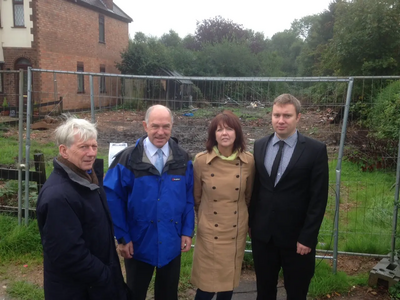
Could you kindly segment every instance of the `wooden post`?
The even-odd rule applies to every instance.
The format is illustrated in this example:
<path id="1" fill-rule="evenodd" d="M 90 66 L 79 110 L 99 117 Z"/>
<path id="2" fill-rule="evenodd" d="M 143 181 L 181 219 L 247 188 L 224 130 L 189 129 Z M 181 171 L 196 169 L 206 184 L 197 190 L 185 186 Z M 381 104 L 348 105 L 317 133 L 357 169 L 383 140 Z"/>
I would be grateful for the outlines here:
<path id="1" fill-rule="evenodd" d="M 46 180 L 46 173 L 44 155 L 41 153 L 36 153 L 38 154 L 34 154 L 34 157 L 35 171 L 38 172 L 37 182 L 38 194 Z"/>

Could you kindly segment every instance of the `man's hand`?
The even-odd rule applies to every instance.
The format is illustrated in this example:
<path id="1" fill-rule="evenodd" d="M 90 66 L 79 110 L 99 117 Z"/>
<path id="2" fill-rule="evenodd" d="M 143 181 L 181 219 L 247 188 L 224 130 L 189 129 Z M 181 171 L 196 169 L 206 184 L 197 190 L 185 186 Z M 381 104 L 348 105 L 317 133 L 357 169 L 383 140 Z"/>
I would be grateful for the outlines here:
<path id="1" fill-rule="evenodd" d="M 117 248 L 120 254 L 123 258 L 128 259 L 132 258 L 134 252 L 133 245 L 132 241 L 125 245 L 121 244 L 118 244 L 118 248 Z"/>
<path id="2" fill-rule="evenodd" d="M 297 242 L 297 253 L 301 255 L 305 255 L 311 252 L 311 248 L 308 247 L 301 244 L 302 243 Z"/>
<path id="3" fill-rule="evenodd" d="M 186 252 L 190 250 L 191 249 L 192 239 L 191 237 L 185 236 L 182 235 L 181 240 L 181 252 Z"/>

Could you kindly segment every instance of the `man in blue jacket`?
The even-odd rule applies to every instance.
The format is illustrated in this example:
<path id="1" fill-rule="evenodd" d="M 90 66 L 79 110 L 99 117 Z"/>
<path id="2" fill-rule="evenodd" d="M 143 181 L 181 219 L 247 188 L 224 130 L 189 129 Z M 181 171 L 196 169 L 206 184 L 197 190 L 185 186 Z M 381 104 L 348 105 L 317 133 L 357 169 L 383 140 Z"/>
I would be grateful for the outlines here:
<path id="1" fill-rule="evenodd" d="M 135 299 L 145 300 L 149 284 L 156 267 L 155 294 L 155 300 L 166 299 L 171 300 L 178 299 L 178 288 L 180 269 L 181 252 L 186 252 L 190 250 L 192 241 L 191 237 L 194 229 L 193 169 L 189 156 L 171 137 L 173 118 L 171 111 L 167 107 L 160 105 L 154 105 L 147 110 L 143 124 L 147 135 L 139 139 L 135 146 L 129 147 L 118 153 L 108 171 L 104 180 L 104 184 L 113 221 L 120 254 L 124 257 L 128 285 L 131 289 Z"/>

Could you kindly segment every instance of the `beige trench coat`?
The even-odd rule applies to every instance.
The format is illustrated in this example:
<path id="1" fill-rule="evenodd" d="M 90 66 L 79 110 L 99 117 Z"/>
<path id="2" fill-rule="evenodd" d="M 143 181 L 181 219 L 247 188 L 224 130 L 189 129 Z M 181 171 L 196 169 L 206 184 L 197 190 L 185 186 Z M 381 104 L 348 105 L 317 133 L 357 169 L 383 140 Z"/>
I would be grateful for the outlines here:
<path id="1" fill-rule="evenodd" d="M 194 285 L 204 291 L 210 292 L 229 291 L 238 286 L 240 277 L 248 227 L 248 207 L 252 191 L 255 168 L 252 154 L 248 152 L 240 153 L 236 159 L 232 161 L 220 159 L 213 150 L 210 154 L 205 152 L 197 154 L 194 163 L 194 191 L 195 207 L 197 218 L 197 231 L 194 252 L 191 281 Z"/>

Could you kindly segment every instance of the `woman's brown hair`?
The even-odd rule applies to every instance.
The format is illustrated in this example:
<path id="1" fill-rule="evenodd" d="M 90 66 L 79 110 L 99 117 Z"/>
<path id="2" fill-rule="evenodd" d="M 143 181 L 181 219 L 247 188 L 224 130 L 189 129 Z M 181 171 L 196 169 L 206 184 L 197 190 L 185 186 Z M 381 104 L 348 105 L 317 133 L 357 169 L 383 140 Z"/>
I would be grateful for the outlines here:
<path id="1" fill-rule="evenodd" d="M 241 152 L 245 151 L 246 147 L 244 137 L 239 118 L 234 114 L 230 111 L 225 110 L 212 119 L 208 129 L 208 138 L 206 144 L 206 148 L 209 153 L 211 152 L 214 146 L 217 146 L 216 136 L 216 132 L 218 125 L 222 124 L 234 129 L 236 136 L 233 146 L 233 152 L 237 151 Z"/>

